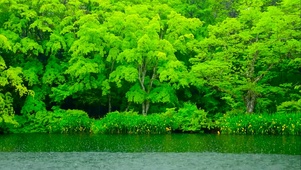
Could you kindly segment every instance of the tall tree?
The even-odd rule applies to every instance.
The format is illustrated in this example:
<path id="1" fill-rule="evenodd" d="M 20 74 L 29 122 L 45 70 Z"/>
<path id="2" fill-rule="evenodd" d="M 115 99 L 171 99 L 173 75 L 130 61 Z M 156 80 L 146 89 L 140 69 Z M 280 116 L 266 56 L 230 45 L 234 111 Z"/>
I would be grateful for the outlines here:
<path id="1" fill-rule="evenodd" d="M 2 30 L 0 30 L 0 85 L 0 127 L 1 131 L 5 128 L 7 124 L 17 124 L 13 118 L 15 112 L 13 106 L 13 95 L 15 91 L 19 94 L 17 95 L 21 97 L 28 94 L 33 95 L 33 92 L 27 89 L 24 85 L 25 79 L 23 71 L 21 67 L 15 67 L 8 65 L 7 65 L 5 61 L 1 55 L 6 56 L 14 54 L 10 51 L 12 50 L 11 44 L 13 43 L 9 41 Z"/>
<path id="2" fill-rule="evenodd" d="M 226 95 L 222 98 L 227 101 L 231 106 L 241 108 L 244 103 L 246 113 L 253 113 L 257 102 L 269 102 L 268 95 L 271 93 L 282 93 L 283 89 L 278 85 L 271 85 L 270 83 L 275 76 L 275 71 L 281 67 L 285 67 L 285 70 L 290 69 L 284 65 L 288 60 L 301 57 L 298 49 L 300 42 L 300 33 L 295 29 L 300 28 L 300 16 L 290 13 L 293 11 L 284 10 L 284 7 L 287 2 L 283 2 L 280 6 L 270 6 L 265 11 L 262 7 L 263 3 L 254 0 L 242 3 L 239 8 L 239 16 L 236 18 L 228 18 L 222 22 L 214 26 L 209 26 L 209 37 L 200 42 L 201 50 L 196 58 L 191 60 L 194 64 L 191 71 L 196 78 L 194 84 L 204 84 L 219 88 Z"/>
<path id="3" fill-rule="evenodd" d="M 151 103 L 174 103 L 178 100 L 175 94 L 175 88 L 180 85 L 187 85 L 184 78 L 187 71 L 185 65 L 176 58 L 175 52 L 185 51 L 190 41 L 194 39 L 193 33 L 201 26 L 201 22 L 197 19 L 188 19 L 176 13 L 166 5 L 158 4 L 154 6 L 146 4 L 144 5 L 137 5 L 125 8 L 125 12 L 117 12 L 112 14 L 108 21 L 113 23 L 107 23 L 114 28 L 109 29 L 122 41 L 116 48 L 117 52 L 116 59 L 118 65 L 114 71 L 110 74 L 111 81 L 116 82 L 120 88 L 122 85 L 122 80 L 133 83 L 126 95 L 129 102 L 137 103 L 142 105 L 142 114 L 147 115 Z M 123 30 L 119 34 L 117 31 Z"/>

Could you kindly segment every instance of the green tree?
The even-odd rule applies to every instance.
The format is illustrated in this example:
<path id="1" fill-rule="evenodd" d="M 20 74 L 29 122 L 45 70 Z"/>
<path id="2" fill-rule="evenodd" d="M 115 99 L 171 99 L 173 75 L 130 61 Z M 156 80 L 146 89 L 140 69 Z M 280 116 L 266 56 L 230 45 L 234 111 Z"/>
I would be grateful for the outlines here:
<path id="1" fill-rule="evenodd" d="M 284 90 L 279 83 L 275 85 L 270 83 L 279 73 L 278 69 L 281 68 L 285 70 L 291 69 L 285 65 L 289 60 L 293 60 L 300 57 L 299 44 L 300 46 L 300 33 L 295 29 L 300 28 L 300 16 L 292 13 L 294 11 L 285 10 L 285 6 L 288 5 L 285 1 L 279 6 L 271 6 L 264 10 L 262 8 L 263 3 L 256 1 L 248 2 L 240 4 L 239 11 L 239 16 L 236 18 L 228 18 L 214 26 L 209 26 L 209 37 L 200 42 L 200 50 L 195 58 L 190 61 L 194 63 L 191 72 L 195 78 L 193 83 L 200 86 L 207 85 L 217 88 L 224 93 L 223 99 L 227 101 L 230 106 L 240 108 L 244 105 L 246 112 L 250 113 L 254 112 L 256 103 L 265 101 L 265 105 L 275 99 L 268 98 L 269 95 L 275 93 L 283 94 Z M 292 2 L 289 7 L 297 7 Z"/>
<path id="2" fill-rule="evenodd" d="M 126 7 L 124 13 L 119 11 L 111 14 L 107 24 L 113 27 L 108 31 L 111 31 L 122 41 L 116 44 L 115 53 L 118 54 L 111 57 L 116 57 L 117 67 L 110 75 L 110 80 L 117 83 L 118 88 L 122 86 L 122 80 L 132 83 L 126 94 L 128 101 L 142 105 L 142 114 L 147 115 L 151 103 L 169 103 L 174 104 L 178 101 L 174 91 L 180 86 L 188 84 L 185 78 L 187 72 L 184 63 L 178 60 L 175 55 L 176 52 L 185 52 L 189 45 L 189 42 L 193 41 L 194 37 L 193 33 L 201 26 L 201 22 L 197 19 L 188 19 L 178 14 L 167 6 L 159 4 L 152 6 L 147 4 L 143 5 L 137 5 L 130 7 Z M 121 28 L 123 32 L 118 32 Z"/>
<path id="3" fill-rule="evenodd" d="M 32 95 L 32 91 L 28 90 L 24 85 L 24 80 L 25 78 L 23 73 L 22 68 L 18 67 L 7 66 L 2 56 L 0 55 L 0 127 L 1 129 L 5 129 L 7 125 L 8 124 L 12 124 L 16 125 L 17 123 L 14 119 L 13 99 L 13 95 L 12 94 L 16 91 L 19 95 L 21 97 L 25 95 L 30 94 Z M 7 54 L 12 50 L 11 46 L 11 43 L 2 32 L 2 30 L 0 30 L 0 54 L 8 55 Z"/>

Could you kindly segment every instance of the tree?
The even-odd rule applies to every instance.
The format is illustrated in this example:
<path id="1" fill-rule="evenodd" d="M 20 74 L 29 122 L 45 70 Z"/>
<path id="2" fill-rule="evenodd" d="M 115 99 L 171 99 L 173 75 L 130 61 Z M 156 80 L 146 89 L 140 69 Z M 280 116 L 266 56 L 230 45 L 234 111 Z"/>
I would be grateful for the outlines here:
<path id="1" fill-rule="evenodd" d="M 7 66 L 2 56 L 0 55 L 0 127 L 1 129 L 5 129 L 7 125 L 8 124 L 12 124 L 16 125 L 17 123 L 14 119 L 13 98 L 13 94 L 15 90 L 19 95 L 21 97 L 28 94 L 33 95 L 32 91 L 28 90 L 24 85 L 24 75 L 22 69 L 23 68 L 17 67 Z M 0 30 L 0 54 L 5 55 L 8 55 L 11 50 L 12 50 L 11 45 L 11 43 L 4 34 L 1 34 L 4 31 Z"/>
<path id="2" fill-rule="evenodd" d="M 284 8 L 288 3 L 284 1 L 280 6 L 271 6 L 262 12 L 262 3 L 255 1 L 247 2 L 240 5 L 238 18 L 228 18 L 214 26 L 209 26 L 209 37 L 200 42 L 201 49 L 198 56 L 191 60 L 194 64 L 191 71 L 195 78 L 194 84 L 201 85 L 208 85 L 217 88 L 224 93 L 223 99 L 227 101 L 233 107 L 241 108 L 244 103 L 247 113 L 253 113 L 257 102 L 270 102 L 274 99 L 268 99 L 269 93 L 277 93 L 281 94 L 283 89 L 279 84 L 272 86 L 270 82 L 278 75 L 274 75 L 278 68 L 290 69 L 284 65 L 289 60 L 299 58 L 300 54 L 298 49 L 300 42 L 300 35 L 296 30 L 300 25 L 300 16 L 293 14 Z M 293 2 L 291 7 L 295 6 Z"/>
<path id="3" fill-rule="evenodd" d="M 118 88 L 122 86 L 122 80 L 132 83 L 126 95 L 128 101 L 142 105 L 142 114 L 147 115 L 151 103 L 170 103 L 174 104 L 178 101 L 174 90 L 181 85 L 188 85 L 184 78 L 187 73 L 185 65 L 176 58 L 175 52 L 185 51 L 190 41 L 194 39 L 193 32 L 197 30 L 201 25 L 200 21 L 196 19 L 188 19 L 178 14 L 165 5 L 159 4 L 152 6 L 147 4 L 143 5 L 135 5 L 131 7 L 126 7 L 124 13 L 119 11 L 112 14 L 106 23 L 111 26 L 110 32 L 114 33 L 122 43 L 117 43 L 115 49 L 116 59 L 117 64 L 116 68 L 110 75 L 110 80 L 117 83 Z M 117 32 L 121 30 L 123 32 Z"/>

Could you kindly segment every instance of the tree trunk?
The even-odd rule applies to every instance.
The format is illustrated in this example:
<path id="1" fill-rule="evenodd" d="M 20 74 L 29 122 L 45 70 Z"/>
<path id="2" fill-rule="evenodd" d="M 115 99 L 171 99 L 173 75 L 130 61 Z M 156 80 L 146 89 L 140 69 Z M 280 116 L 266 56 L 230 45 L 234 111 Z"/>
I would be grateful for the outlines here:
<path id="1" fill-rule="evenodd" d="M 147 99 L 146 103 L 146 107 L 145 110 L 147 116 L 148 112 L 150 105 L 150 103 Z"/>
<path id="2" fill-rule="evenodd" d="M 247 113 L 251 113 L 250 114 L 254 112 L 254 110 L 256 102 L 256 94 L 251 90 L 250 89 L 247 93 L 246 98 L 245 96 L 246 109 Z"/>
<path id="3" fill-rule="evenodd" d="M 145 117 L 147 115 L 146 110 L 146 105 L 144 101 L 142 104 L 142 113 Z"/>
<path id="4" fill-rule="evenodd" d="M 125 112 L 128 112 L 131 105 L 131 102 L 129 102 L 125 110 Z"/>
<path id="5" fill-rule="evenodd" d="M 108 97 L 108 112 L 110 113 L 112 109 L 111 102 L 111 94 L 109 94 Z"/>
<path id="6" fill-rule="evenodd" d="M 150 106 L 150 102 L 147 100 L 143 102 L 142 105 L 142 113 L 145 117 L 147 114 Z"/>
<path id="7" fill-rule="evenodd" d="M 145 81 L 147 70 L 147 62 L 145 58 L 143 64 L 138 66 L 139 74 L 138 76 L 140 84 L 141 89 L 148 95 L 149 95 L 151 90 L 153 86 L 153 83 L 157 76 L 156 73 L 157 69 L 158 61 L 157 62 L 153 68 L 153 71 L 151 79 L 148 85 L 149 86 L 145 85 Z M 146 99 L 146 100 L 143 101 L 142 106 L 142 113 L 145 117 L 147 115 L 150 105 L 150 101 Z"/>

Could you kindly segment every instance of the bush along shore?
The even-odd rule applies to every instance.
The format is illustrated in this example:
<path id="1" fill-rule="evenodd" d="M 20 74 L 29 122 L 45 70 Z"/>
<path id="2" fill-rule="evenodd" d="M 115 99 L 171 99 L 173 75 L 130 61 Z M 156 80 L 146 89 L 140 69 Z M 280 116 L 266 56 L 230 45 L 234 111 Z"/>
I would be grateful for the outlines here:
<path id="1" fill-rule="evenodd" d="M 220 119 L 219 126 L 218 126 L 221 132 L 227 134 L 261 134 L 284 135 L 301 135 L 301 113 L 275 113 L 273 114 L 247 114 L 231 116 L 232 115 L 224 115 L 224 117 Z"/>
<path id="2" fill-rule="evenodd" d="M 124 112 L 113 112 L 109 113 L 104 117 L 100 119 L 96 119 L 90 118 L 86 112 L 79 110 L 68 110 L 56 109 L 53 111 L 41 111 L 34 114 L 29 114 L 25 116 L 16 116 L 8 123 L 2 123 L 0 127 L 2 132 L 7 133 L 83 133 L 106 134 L 155 134 L 178 133 L 207 133 L 230 134 L 246 134 L 251 135 L 255 134 L 274 135 L 301 135 L 301 113 L 285 113 L 263 114 L 235 114 L 231 113 L 225 114 L 211 118 L 204 110 L 199 109 L 193 104 L 188 103 L 179 109 L 168 109 L 163 113 L 152 114 L 145 116 L 132 111 Z"/>

